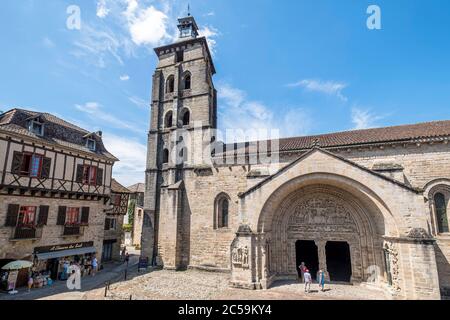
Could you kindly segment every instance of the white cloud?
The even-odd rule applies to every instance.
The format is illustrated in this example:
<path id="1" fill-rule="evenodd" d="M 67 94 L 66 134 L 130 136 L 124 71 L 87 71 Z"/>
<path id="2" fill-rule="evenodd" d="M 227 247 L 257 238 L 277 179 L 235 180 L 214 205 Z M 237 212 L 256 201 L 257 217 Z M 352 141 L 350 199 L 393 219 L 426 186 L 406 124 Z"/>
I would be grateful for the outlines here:
<path id="1" fill-rule="evenodd" d="M 280 136 L 295 136 L 307 134 L 311 126 L 311 119 L 305 109 L 301 108 L 284 108 L 285 112 L 276 113 L 272 111 L 273 109 L 260 102 L 249 100 L 245 92 L 226 84 L 219 84 L 218 89 L 218 96 L 220 100 L 220 107 L 219 111 L 220 117 L 220 126 L 224 133 L 227 129 L 236 130 L 255 130 L 253 131 L 267 130 L 270 135 L 270 130 L 278 130 Z"/>
<path id="2" fill-rule="evenodd" d="M 215 28 L 211 26 L 205 26 L 199 29 L 199 35 L 202 36 L 206 38 L 212 55 L 214 55 L 216 52 L 217 41 L 216 39 L 219 35 L 219 31 Z"/>
<path id="3" fill-rule="evenodd" d="M 145 181 L 146 151 L 146 145 L 141 143 L 137 140 L 127 138 L 104 132 L 103 135 L 103 141 L 107 150 L 117 157 L 120 161 L 114 164 L 113 177 L 126 186 L 129 186 L 136 183 Z"/>
<path id="4" fill-rule="evenodd" d="M 349 86 L 345 83 L 338 82 L 332 81 L 325 81 L 317 80 L 305 79 L 298 82 L 287 85 L 290 87 L 301 87 L 307 90 L 307 91 L 323 93 L 324 94 L 337 96 L 339 98 L 344 101 L 348 100 L 342 93 L 343 90 Z"/>
<path id="5" fill-rule="evenodd" d="M 97 3 L 97 16 L 100 18 L 104 18 L 108 15 L 110 11 L 107 6 L 106 0 L 98 0 Z"/>
<path id="6" fill-rule="evenodd" d="M 165 38 L 169 37 L 168 28 L 168 16 L 163 12 L 158 10 L 153 6 L 146 8 L 141 8 L 136 0 L 127 0 L 128 5 L 124 14 L 127 19 L 129 31 L 133 42 L 138 46 L 145 45 L 157 45 Z"/>
<path id="7" fill-rule="evenodd" d="M 107 24 L 103 21 L 83 21 L 83 27 L 80 32 L 75 33 L 76 38 L 73 42 L 74 50 L 70 53 L 78 58 L 86 60 L 90 64 L 104 69 L 112 60 L 122 65 L 125 59 L 138 56 L 141 48 L 150 50 L 158 46 L 176 41 L 178 35 L 177 24 L 178 15 L 181 4 L 173 0 L 156 1 L 152 0 L 97 0 L 97 16 L 103 20 L 108 17 Z M 211 26 L 201 28 L 200 33 L 207 38 L 213 55 L 217 44 L 215 38 L 219 35 L 218 30 Z"/>
<path id="8" fill-rule="evenodd" d="M 215 16 L 215 12 L 213 11 L 211 11 L 205 14 L 203 15 L 207 17 Z"/>
<path id="9" fill-rule="evenodd" d="M 129 96 L 129 101 L 136 105 L 137 106 L 143 108 L 147 108 L 149 106 L 150 102 L 148 102 L 141 98 L 135 96 L 131 96 L 130 98 Z"/>
<path id="10" fill-rule="evenodd" d="M 98 123 L 99 120 L 108 125 L 115 128 L 122 129 L 141 134 L 145 133 L 145 129 L 139 129 L 142 127 L 137 125 L 118 118 L 112 115 L 111 113 L 105 112 L 100 104 L 96 102 L 89 102 L 83 105 L 75 105 L 76 109 L 88 115 L 90 119 Z"/>
<path id="11" fill-rule="evenodd" d="M 42 40 L 42 44 L 47 48 L 51 48 L 55 47 L 55 44 L 50 38 L 46 37 Z"/>
<path id="12" fill-rule="evenodd" d="M 123 65 L 122 53 L 130 55 L 133 50 L 129 48 L 129 44 L 124 38 L 107 28 L 99 29 L 84 23 L 80 33 L 80 38 L 75 41 L 74 45 L 76 49 L 71 52 L 71 54 L 79 58 L 87 58 L 92 64 L 102 68 L 106 67 L 106 62 L 111 55 L 119 64 Z"/>
<path id="13" fill-rule="evenodd" d="M 352 122 L 354 125 L 354 129 L 358 130 L 361 129 L 366 129 L 376 127 L 376 122 L 384 118 L 383 116 L 376 115 L 372 113 L 368 110 L 364 110 L 356 107 L 352 109 L 352 115 L 351 113 Z"/>
<path id="14" fill-rule="evenodd" d="M 120 80 L 122 81 L 126 81 L 130 80 L 130 77 L 129 76 L 125 74 L 125 75 L 120 76 Z"/>
<path id="15" fill-rule="evenodd" d="M 93 114 L 99 111 L 100 111 L 101 106 L 98 103 L 94 102 L 89 102 L 83 105 L 75 105 L 76 109 L 78 109 L 78 110 L 86 113 Z"/>

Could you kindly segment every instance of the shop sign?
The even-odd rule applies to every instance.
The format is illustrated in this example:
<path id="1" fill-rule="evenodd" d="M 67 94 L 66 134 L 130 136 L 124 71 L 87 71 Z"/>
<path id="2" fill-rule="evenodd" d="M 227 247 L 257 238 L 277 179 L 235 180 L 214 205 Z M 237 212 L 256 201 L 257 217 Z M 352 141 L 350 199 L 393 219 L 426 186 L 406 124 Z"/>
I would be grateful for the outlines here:
<path id="1" fill-rule="evenodd" d="M 61 251 L 75 249 L 90 247 L 94 247 L 94 243 L 95 242 L 92 241 L 88 242 L 83 242 L 68 244 L 62 244 L 58 245 L 41 247 L 37 247 L 34 249 L 34 253 L 36 254 L 52 252 L 56 252 Z"/>
<path id="2" fill-rule="evenodd" d="M 19 271 L 15 270 L 14 271 L 10 271 L 8 277 L 7 284 L 8 282 L 8 290 L 14 290 L 16 285 L 17 280 Z"/>

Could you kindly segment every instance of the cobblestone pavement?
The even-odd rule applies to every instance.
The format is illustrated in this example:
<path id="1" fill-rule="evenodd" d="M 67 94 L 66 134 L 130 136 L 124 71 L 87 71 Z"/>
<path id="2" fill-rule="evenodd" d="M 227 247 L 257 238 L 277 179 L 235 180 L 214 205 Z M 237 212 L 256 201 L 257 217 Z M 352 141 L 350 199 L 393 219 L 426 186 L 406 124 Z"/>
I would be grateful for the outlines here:
<path id="1" fill-rule="evenodd" d="M 312 286 L 310 293 L 306 294 L 302 284 L 294 282 L 278 282 L 271 289 L 250 291 L 230 288 L 228 284 L 229 275 L 195 270 L 180 272 L 164 270 L 158 270 L 134 278 L 133 280 L 112 285 L 106 300 L 129 300 L 131 295 L 132 300 L 161 300 L 165 299 L 172 300 L 207 300 L 211 299 L 222 300 L 299 300 L 312 299 L 369 300 L 381 300 L 386 299 L 385 294 L 378 290 L 360 286 L 330 284 L 325 292 L 319 292 L 316 285 Z M 85 298 L 90 299 L 105 299 L 103 290 L 88 292 Z"/>
<path id="2" fill-rule="evenodd" d="M 144 273 L 137 272 L 137 265 L 138 255 L 132 255 L 128 269 L 127 281 L 124 281 L 125 264 L 110 265 L 94 277 L 83 278 L 82 291 L 68 291 L 64 282 L 57 282 L 54 286 L 40 289 L 36 289 L 28 294 L 24 288 L 18 295 L 10 296 L 6 294 L 0 295 L 0 300 L 32 300 L 36 299 L 47 300 L 115 300 L 146 300 L 315 300 L 319 299 L 330 300 L 334 299 L 347 300 L 379 300 L 386 299 L 383 293 L 375 289 L 362 286 L 356 286 L 332 284 L 327 286 L 325 292 L 319 292 L 316 285 L 312 284 L 311 293 L 305 294 L 303 284 L 295 282 L 277 282 L 268 290 L 242 290 L 229 287 L 230 274 L 193 270 L 180 272 L 165 270 L 155 270 Z M 106 281 L 111 281 L 110 289 L 104 298 Z"/>

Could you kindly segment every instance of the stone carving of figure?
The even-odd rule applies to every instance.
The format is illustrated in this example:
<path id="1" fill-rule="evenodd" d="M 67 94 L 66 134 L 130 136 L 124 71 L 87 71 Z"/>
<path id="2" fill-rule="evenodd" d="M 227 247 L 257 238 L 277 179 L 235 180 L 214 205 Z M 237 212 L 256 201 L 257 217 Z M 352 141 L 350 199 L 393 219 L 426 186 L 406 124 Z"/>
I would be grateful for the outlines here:
<path id="1" fill-rule="evenodd" d="M 236 247 L 232 249 L 232 262 L 234 263 L 238 263 L 238 250 Z"/>
<path id="2" fill-rule="evenodd" d="M 249 263 L 249 251 L 247 246 L 245 246 L 243 250 L 242 263 L 244 266 L 248 266 L 249 265 L 248 261 Z"/>
<path id="3" fill-rule="evenodd" d="M 391 243 L 386 243 L 385 246 L 385 250 L 388 252 L 390 260 L 390 264 L 392 281 L 392 286 L 396 291 L 400 291 L 401 290 L 399 282 L 399 271 L 398 256 L 398 252 L 395 246 Z"/>

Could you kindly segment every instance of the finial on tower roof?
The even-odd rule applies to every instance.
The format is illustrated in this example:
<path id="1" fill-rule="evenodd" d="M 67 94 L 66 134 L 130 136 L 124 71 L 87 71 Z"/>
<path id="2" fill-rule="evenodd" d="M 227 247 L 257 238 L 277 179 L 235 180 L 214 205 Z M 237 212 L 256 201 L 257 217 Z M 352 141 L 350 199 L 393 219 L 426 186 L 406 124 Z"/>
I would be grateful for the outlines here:
<path id="1" fill-rule="evenodd" d="M 190 5 L 188 5 L 188 16 L 183 18 L 178 19 L 179 24 L 178 25 L 178 29 L 180 30 L 180 34 L 179 38 L 181 39 L 190 38 L 197 38 L 199 34 L 198 30 L 200 29 L 198 27 L 193 16 L 191 16 L 190 9 Z"/>

